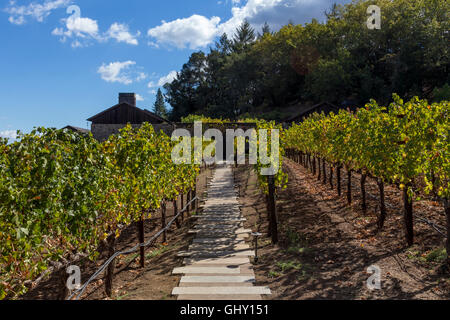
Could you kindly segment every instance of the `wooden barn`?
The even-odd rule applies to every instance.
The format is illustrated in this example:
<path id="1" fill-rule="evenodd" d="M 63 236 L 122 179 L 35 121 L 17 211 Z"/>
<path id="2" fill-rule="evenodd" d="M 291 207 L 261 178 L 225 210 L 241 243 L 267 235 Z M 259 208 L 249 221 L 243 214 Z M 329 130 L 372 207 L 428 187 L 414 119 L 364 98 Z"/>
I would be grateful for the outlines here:
<path id="1" fill-rule="evenodd" d="M 138 127 L 146 122 L 155 125 L 162 125 L 166 124 L 170 125 L 171 123 L 167 120 L 146 109 L 141 109 L 136 106 L 136 97 L 134 93 L 119 93 L 119 103 L 91 117 L 86 120 L 92 122 L 91 127 L 91 131 L 94 137 L 95 138 L 100 141 L 106 140 L 110 135 L 118 133 L 120 129 L 130 123 L 133 127 Z"/>
<path id="2" fill-rule="evenodd" d="M 167 120 L 146 109 L 141 109 L 136 106 L 136 98 L 134 93 L 119 93 L 119 103 L 91 117 L 87 121 L 92 121 L 92 124 L 141 124 L 145 122 L 153 124 L 167 123 Z"/>
<path id="3" fill-rule="evenodd" d="M 322 102 L 315 105 L 308 107 L 302 109 L 302 110 L 288 118 L 283 121 L 286 123 L 290 123 L 294 122 L 296 123 L 300 122 L 305 118 L 316 112 L 319 113 L 323 112 L 327 114 L 331 112 L 338 112 L 340 108 L 337 106 L 331 103 L 327 102 Z"/>

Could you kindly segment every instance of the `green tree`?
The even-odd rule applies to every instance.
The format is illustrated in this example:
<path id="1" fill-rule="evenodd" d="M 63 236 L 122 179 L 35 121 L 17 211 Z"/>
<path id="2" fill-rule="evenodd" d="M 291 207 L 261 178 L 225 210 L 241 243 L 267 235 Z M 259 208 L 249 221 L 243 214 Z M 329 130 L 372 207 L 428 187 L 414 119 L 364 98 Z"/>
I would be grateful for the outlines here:
<path id="1" fill-rule="evenodd" d="M 154 113 L 159 116 L 165 118 L 167 117 L 167 109 L 165 105 L 164 97 L 161 91 L 161 89 L 158 89 L 155 103 L 154 104 Z"/>
<path id="2" fill-rule="evenodd" d="M 208 53 L 199 52 L 192 54 L 175 81 L 165 87 L 167 100 L 173 106 L 172 119 L 177 120 L 190 114 L 202 114 L 209 117 L 234 118 L 247 113 L 251 116 L 263 116 L 271 114 L 283 114 L 283 110 L 291 110 L 290 105 L 300 105 L 325 100 L 337 104 L 349 99 L 363 106 L 371 97 L 383 104 L 389 104 L 393 91 L 406 98 L 414 96 L 430 99 L 442 99 L 450 68 L 449 39 L 450 21 L 448 17 L 450 2 L 445 0 L 355 0 L 345 5 L 333 5 L 326 14 L 327 22 L 320 22 L 314 19 L 309 23 L 295 25 L 291 23 L 274 32 L 266 25 L 257 37 L 249 22 L 244 20 L 230 40 L 224 33 Z M 367 7 L 373 4 L 381 8 L 381 29 L 367 29 Z"/>
<path id="3" fill-rule="evenodd" d="M 255 31 L 247 20 L 244 20 L 241 25 L 237 28 L 236 32 L 233 38 L 233 47 L 235 52 L 240 52 L 248 49 L 250 45 L 254 42 L 256 37 L 255 32 Z"/>
<path id="4" fill-rule="evenodd" d="M 272 32 L 270 28 L 270 27 L 267 22 L 265 22 L 261 30 L 261 33 L 258 33 L 258 37 L 259 39 L 263 37 L 264 35 L 268 34 L 272 34 Z"/>

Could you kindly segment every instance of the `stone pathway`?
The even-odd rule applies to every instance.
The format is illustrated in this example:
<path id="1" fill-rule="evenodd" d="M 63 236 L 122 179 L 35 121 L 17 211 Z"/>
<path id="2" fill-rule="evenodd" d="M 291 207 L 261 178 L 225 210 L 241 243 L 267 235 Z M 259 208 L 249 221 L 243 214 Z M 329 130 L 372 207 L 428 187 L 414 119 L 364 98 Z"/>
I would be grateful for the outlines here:
<path id="1" fill-rule="evenodd" d="M 242 228 L 244 219 L 241 214 L 233 181 L 232 169 L 224 164 L 218 165 L 208 189 L 208 197 L 204 205 L 203 214 L 197 217 L 197 224 L 194 229 L 188 232 L 197 234 L 188 251 L 180 252 L 179 256 L 184 257 L 184 267 L 173 269 L 173 274 L 183 274 L 178 286 L 173 289 L 172 294 L 178 296 L 178 300 L 261 300 L 263 295 L 271 295 L 270 288 L 254 286 L 255 277 L 252 265 L 248 256 L 254 256 L 254 251 L 245 243 L 245 239 L 249 237 L 251 230 Z"/>

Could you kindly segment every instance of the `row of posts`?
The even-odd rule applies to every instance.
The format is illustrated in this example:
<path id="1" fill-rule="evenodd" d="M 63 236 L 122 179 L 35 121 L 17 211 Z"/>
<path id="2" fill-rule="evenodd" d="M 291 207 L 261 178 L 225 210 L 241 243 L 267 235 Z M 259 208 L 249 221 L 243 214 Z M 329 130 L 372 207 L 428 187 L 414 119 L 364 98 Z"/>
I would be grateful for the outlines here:
<path id="1" fill-rule="evenodd" d="M 190 213 L 198 209 L 198 199 L 191 201 L 197 197 L 197 182 L 193 189 L 189 190 L 186 194 L 182 194 L 176 199 L 172 200 L 174 217 L 178 214 L 178 210 L 182 210 L 187 204 L 189 204 L 184 212 L 183 211 L 175 221 L 177 229 L 181 228 L 181 224 L 184 220 L 185 216 L 189 217 Z M 112 294 L 112 283 L 115 266 L 115 258 L 108 266 L 105 277 L 105 292 L 109 298 Z M 167 230 L 165 230 L 167 223 L 167 199 L 161 203 L 161 229 L 165 231 L 162 232 L 162 244 L 167 244 Z M 140 244 L 144 244 L 145 240 L 144 217 L 143 214 L 137 224 L 138 234 L 138 239 Z M 109 257 L 115 253 L 115 238 L 113 235 L 108 242 L 108 251 Z M 140 248 L 140 267 L 145 268 L 145 249 L 142 245 Z M 208 165 L 204 164 L 201 168 L 201 173 L 208 169 Z M 178 208 L 178 199 L 180 199 L 180 208 Z"/>

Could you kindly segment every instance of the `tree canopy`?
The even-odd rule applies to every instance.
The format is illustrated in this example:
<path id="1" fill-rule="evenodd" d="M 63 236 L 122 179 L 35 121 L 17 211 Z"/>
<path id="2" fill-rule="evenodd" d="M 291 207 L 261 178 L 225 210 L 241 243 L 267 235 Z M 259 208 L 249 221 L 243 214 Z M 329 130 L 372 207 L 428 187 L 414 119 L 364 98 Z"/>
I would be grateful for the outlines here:
<path id="1" fill-rule="evenodd" d="M 156 99 L 154 106 L 154 113 L 159 116 L 165 118 L 167 118 L 167 109 L 165 105 L 164 97 L 161 91 L 161 89 L 158 89 Z"/>
<path id="2" fill-rule="evenodd" d="M 289 105 L 295 103 L 311 103 L 326 101 L 342 106 L 345 101 L 351 101 L 356 105 L 364 104 L 372 98 L 387 105 L 394 92 L 406 98 L 417 96 L 430 99 L 441 99 L 449 80 L 449 20 L 450 4 L 445 0 L 375 0 L 371 1 L 355 0 L 347 5 L 333 5 L 326 14 L 326 20 L 323 24 L 315 20 L 303 25 L 288 24 L 276 32 L 272 32 L 266 23 L 261 32 L 256 32 L 246 20 L 240 25 L 231 39 L 224 33 L 207 54 L 201 51 L 192 54 L 173 82 L 165 85 L 167 102 L 172 105 L 171 120 L 177 120 L 190 114 L 202 114 L 210 117 L 235 118 L 253 116 L 278 120 L 282 118 Z M 367 7 L 374 4 L 381 8 L 381 29 L 369 29 L 366 23 L 368 18 Z"/>

